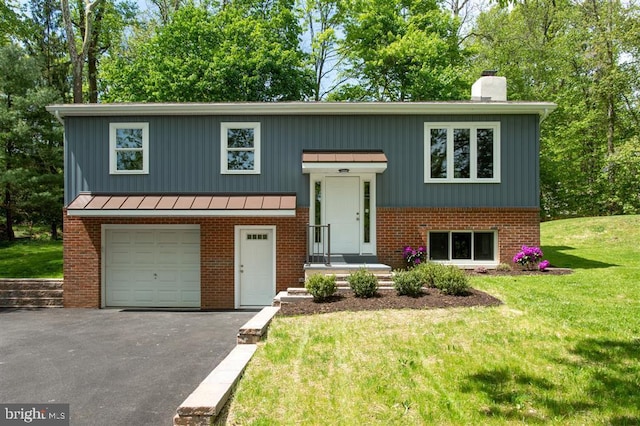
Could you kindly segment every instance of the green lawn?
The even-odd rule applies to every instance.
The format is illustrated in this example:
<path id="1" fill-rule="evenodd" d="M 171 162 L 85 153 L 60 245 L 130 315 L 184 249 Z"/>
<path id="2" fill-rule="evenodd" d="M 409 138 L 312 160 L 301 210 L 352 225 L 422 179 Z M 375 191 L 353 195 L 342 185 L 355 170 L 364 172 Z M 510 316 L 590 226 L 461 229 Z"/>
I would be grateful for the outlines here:
<path id="1" fill-rule="evenodd" d="M 43 240 L 37 240 L 33 241 L 26 239 L 11 243 L 5 242 L 0 242 L 0 278 L 62 278 L 63 274 L 63 269 L 62 240 L 55 241 Z"/>
<path id="2" fill-rule="evenodd" d="M 239 385 L 223 419 L 231 424 L 317 424 L 378 425 L 433 424 L 441 425 L 546 423 L 567 425 L 628 425 L 640 423 L 640 254 L 640 216 L 561 220 L 542 224 L 543 251 L 553 264 L 575 268 L 575 274 L 560 276 L 474 277 L 471 285 L 499 297 L 506 304 L 496 308 L 342 313 L 292 318 L 276 318 Z"/>

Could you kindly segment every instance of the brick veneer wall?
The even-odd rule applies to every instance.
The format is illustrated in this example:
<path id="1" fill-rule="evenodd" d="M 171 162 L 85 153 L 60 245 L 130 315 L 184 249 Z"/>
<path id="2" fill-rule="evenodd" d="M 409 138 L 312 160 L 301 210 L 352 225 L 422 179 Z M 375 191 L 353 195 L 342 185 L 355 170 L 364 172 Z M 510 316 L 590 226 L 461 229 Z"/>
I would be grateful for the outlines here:
<path id="1" fill-rule="evenodd" d="M 304 276 L 303 267 L 306 250 L 306 225 L 308 221 L 308 208 L 298 208 L 295 217 L 223 217 L 191 218 L 177 217 L 151 218 L 81 217 L 65 215 L 64 274 L 64 306 L 69 307 L 85 307 L 96 308 L 100 306 L 101 277 L 101 224 L 199 224 L 201 233 L 201 308 L 206 309 L 229 309 L 234 307 L 234 225 L 265 225 L 276 226 L 277 249 L 276 258 L 276 291 L 299 285 L 299 278 Z M 539 210 L 527 208 L 377 208 L 377 249 L 379 261 L 395 268 L 403 267 L 402 250 L 403 245 L 424 245 L 427 232 L 431 230 L 497 230 L 499 262 L 509 262 L 522 244 L 540 245 Z"/>
<path id="2" fill-rule="evenodd" d="M 298 208 L 295 217 L 210 217 L 202 218 L 168 217 L 123 218 L 113 217 L 81 217 L 64 215 L 64 307 L 100 308 L 101 294 L 101 224 L 146 224 L 157 225 L 180 224 L 200 224 L 201 240 L 201 309 L 234 309 L 234 225 L 255 225 L 276 226 L 276 290 L 280 291 L 292 286 L 297 286 L 299 278 L 304 276 L 303 267 L 306 250 L 306 224 L 308 220 L 308 208 Z"/>
<path id="3" fill-rule="evenodd" d="M 523 244 L 530 245 L 540 245 L 540 230 L 539 209 L 535 208 L 377 208 L 377 249 L 379 261 L 397 268 L 404 266 L 402 255 L 402 248 L 406 245 L 416 246 L 427 245 L 426 236 L 429 231 L 497 230 L 498 235 L 498 262 L 510 263 L 512 258 Z"/>

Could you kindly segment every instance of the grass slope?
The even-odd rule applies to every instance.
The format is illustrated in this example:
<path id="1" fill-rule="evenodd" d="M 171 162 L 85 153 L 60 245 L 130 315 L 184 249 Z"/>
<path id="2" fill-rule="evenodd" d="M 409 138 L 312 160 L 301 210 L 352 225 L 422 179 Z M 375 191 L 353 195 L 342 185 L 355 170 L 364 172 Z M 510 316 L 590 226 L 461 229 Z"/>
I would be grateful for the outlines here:
<path id="1" fill-rule="evenodd" d="M 13 243 L 4 242 L 0 244 L 0 278 L 62 278 L 63 274 L 63 270 L 62 241 L 34 240 L 36 241 L 24 240 L 19 240 Z"/>
<path id="2" fill-rule="evenodd" d="M 292 318 L 276 318 L 270 329 L 269 336 L 251 362 L 222 421 L 232 424 L 399 424 L 496 424 L 543 423 L 568 425 L 597 424 L 640 424 L 640 256 L 635 243 L 640 240 L 640 216 L 561 220 L 542 224 L 543 251 L 552 264 L 575 268 L 575 274 L 559 276 L 473 277 L 473 286 L 501 298 L 506 304 L 498 308 L 342 313 Z"/>

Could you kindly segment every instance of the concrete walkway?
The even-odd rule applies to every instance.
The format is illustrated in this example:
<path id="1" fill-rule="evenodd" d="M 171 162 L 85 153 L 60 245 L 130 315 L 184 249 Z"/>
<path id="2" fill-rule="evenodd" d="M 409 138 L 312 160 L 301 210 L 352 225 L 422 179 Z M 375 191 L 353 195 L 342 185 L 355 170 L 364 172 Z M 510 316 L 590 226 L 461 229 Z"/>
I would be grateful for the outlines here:
<path id="1" fill-rule="evenodd" d="M 116 310 L 49 309 L 45 310 L 0 310 L 0 403 L 70 403 L 71 425 L 155 425 L 170 424 L 176 408 L 235 346 L 238 329 L 257 312 L 129 312 Z"/>

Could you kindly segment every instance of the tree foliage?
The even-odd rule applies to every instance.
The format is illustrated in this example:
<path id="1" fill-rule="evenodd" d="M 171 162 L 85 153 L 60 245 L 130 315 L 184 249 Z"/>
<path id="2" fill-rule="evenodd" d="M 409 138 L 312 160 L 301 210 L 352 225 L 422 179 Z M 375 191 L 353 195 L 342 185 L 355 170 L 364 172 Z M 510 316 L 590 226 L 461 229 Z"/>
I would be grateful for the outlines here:
<path id="1" fill-rule="evenodd" d="M 212 11 L 207 8 L 191 4 L 181 8 L 175 13 L 171 22 L 159 28 L 149 38 L 141 37 L 135 39 L 117 55 L 110 57 L 103 70 L 104 96 L 109 101 L 274 101 L 303 99 L 311 90 L 311 75 L 303 66 L 303 56 L 298 45 L 300 29 L 289 0 L 271 1 L 236 1 L 224 7 Z"/>
<path id="2" fill-rule="evenodd" d="M 494 7 L 479 16 L 476 24 L 474 45 L 477 55 L 474 62 L 478 69 L 495 68 L 508 78 L 510 99 L 555 101 L 560 107 L 543 123 L 541 149 L 541 198 L 544 217 L 613 214 L 639 210 L 638 197 L 631 193 L 621 194 L 621 188 L 627 188 L 628 176 L 621 165 L 633 158 L 631 146 L 637 146 L 640 127 L 637 117 L 639 88 L 638 81 L 639 14 L 634 2 L 594 0 L 575 1 L 540 0 L 533 2 L 514 2 L 510 8 Z M 617 155 L 618 147 L 625 147 L 626 156 Z"/>
<path id="3" fill-rule="evenodd" d="M 37 62 L 18 46 L 11 44 L 0 48 L 0 140 L 0 197 L 6 237 L 11 240 L 15 238 L 13 227 L 17 220 L 33 220 L 50 224 L 54 231 L 61 222 L 62 192 L 62 134 L 61 129 L 44 107 L 59 100 L 59 96 L 54 89 L 44 84 Z"/>
<path id="4" fill-rule="evenodd" d="M 349 66 L 344 72 L 355 82 L 342 89 L 337 98 L 352 99 L 352 95 L 360 95 L 360 100 L 397 101 L 441 100 L 466 98 L 468 86 L 464 72 L 467 53 L 460 45 L 458 34 L 459 21 L 448 12 L 441 9 L 435 0 L 358 0 L 349 3 L 346 14 L 345 37 L 342 43 L 342 51 L 349 61 Z"/>

